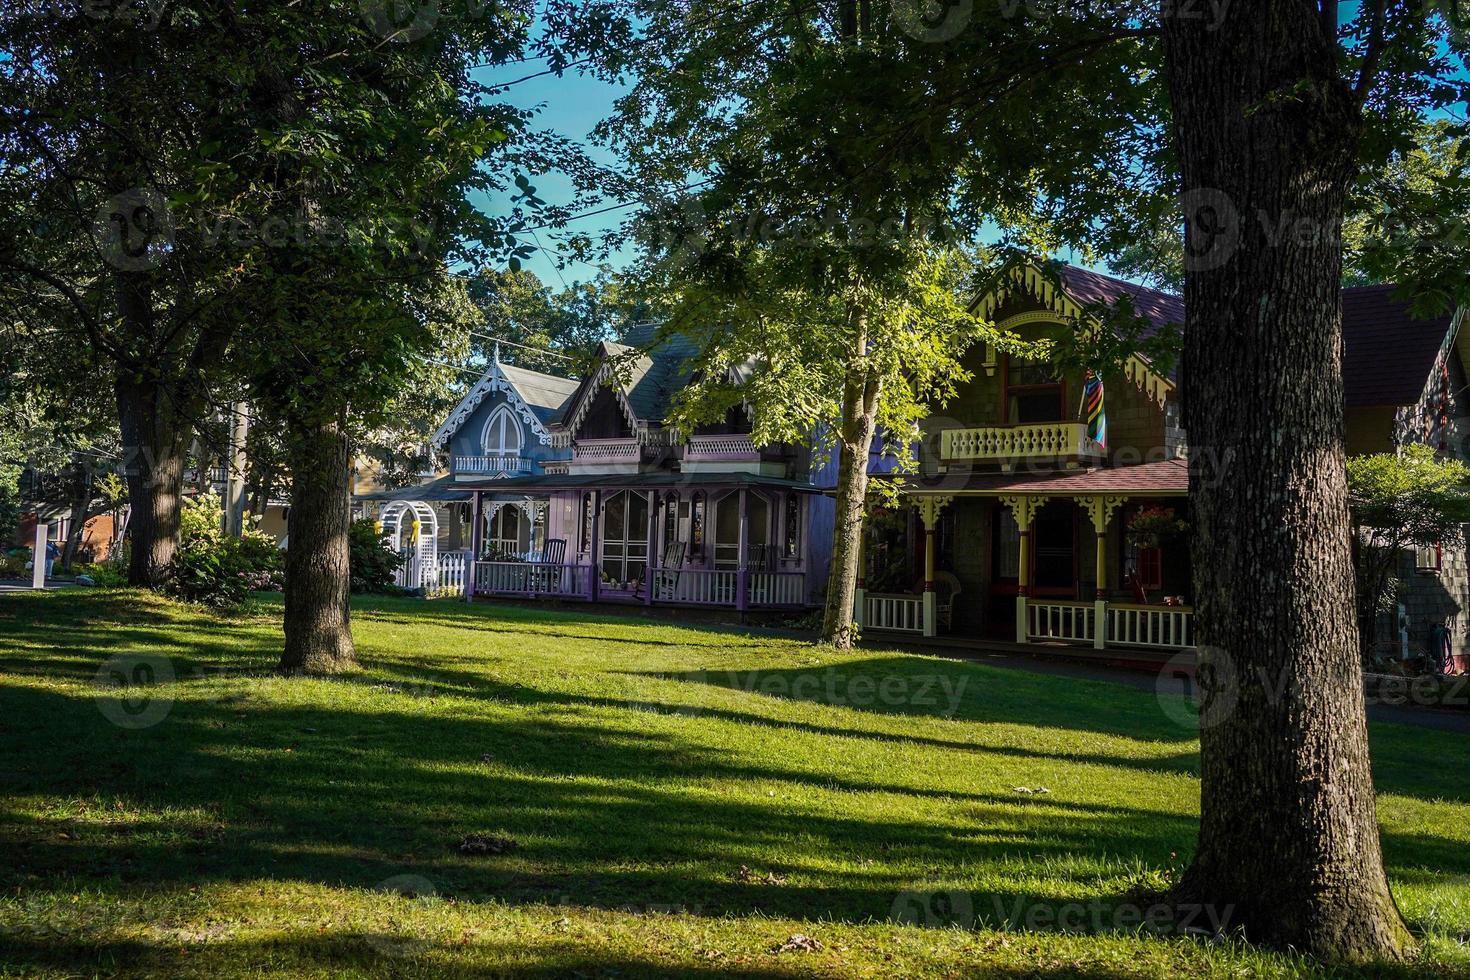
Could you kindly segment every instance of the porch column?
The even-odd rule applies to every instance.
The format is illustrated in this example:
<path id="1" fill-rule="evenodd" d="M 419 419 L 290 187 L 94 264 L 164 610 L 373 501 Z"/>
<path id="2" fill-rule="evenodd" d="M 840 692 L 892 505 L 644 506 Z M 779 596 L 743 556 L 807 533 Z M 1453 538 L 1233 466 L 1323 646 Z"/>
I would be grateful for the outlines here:
<path id="1" fill-rule="evenodd" d="M 738 491 L 738 505 L 739 521 L 736 589 L 736 608 L 744 612 L 748 605 L 748 514 L 748 491 L 743 488 Z"/>
<path id="2" fill-rule="evenodd" d="M 1027 603 L 1032 572 L 1031 565 L 1031 527 L 1036 511 L 1048 501 L 1047 497 L 1023 495 L 1000 496 L 1001 503 L 1011 511 L 1019 531 L 1018 587 L 1016 601 L 1016 643 L 1026 643 L 1028 639 Z"/>
<path id="3" fill-rule="evenodd" d="M 471 530 L 470 538 L 471 544 L 467 565 L 466 590 L 466 601 L 473 601 L 475 582 L 475 564 L 482 552 L 483 517 L 482 508 L 482 496 L 480 491 L 475 491 L 473 496 Z"/>
<path id="4" fill-rule="evenodd" d="M 935 589 L 936 559 L 936 531 L 940 511 L 952 500 L 952 496 L 925 496 L 918 499 L 917 510 L 924 527 L 925 546 L 924 559 L 924 581 L 922 601 L 923 633 L 925 637 L 937 636 L 937 596 Z"/>
<path id="5" fill-rule="evenodd" d="M 599 562 L 601 523 L 601 501 L 600 490 L 594 489 L 591 493 L 590 505 L 592 509 L 592 533 L 590 545 L 589 599 L 594 602 L 600 599 L 600 566 Z"/>
<path id="6" fill-rule="evenodd" d="M 1095 533 L 1096 544 L 1095 553 L 1095 568 L 1094 631 L 1093 644 L 1096 649 L 1103 649 L 1106 645 L 1108 628 L 1107 621 L 1107 530 L 1114 512 L 1126 501 L 1126 497 L 1118 495 L 1098 495 L 1079 500 L 1089 514 Z"/>
<path id="7" fill-rule="evenodd" d="M 648 495 L 647 558 L 645 562 L 645 604 L 651 606 L 654 600 L 654 581 L 655 563 L 658 557 L 657 540 L 657 531 L 659 523 L 658 510 L 661 495 L 655 490 L 650 490 Z"/>

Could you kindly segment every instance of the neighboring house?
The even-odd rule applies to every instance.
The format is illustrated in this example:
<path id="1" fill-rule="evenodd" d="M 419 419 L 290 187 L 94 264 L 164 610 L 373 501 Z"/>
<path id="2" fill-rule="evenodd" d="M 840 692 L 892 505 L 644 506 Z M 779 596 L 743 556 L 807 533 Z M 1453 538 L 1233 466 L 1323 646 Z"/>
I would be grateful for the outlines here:
<path id="1" fill-rule="evenodd" d="M 1104 379 L 1107 445 L 1092 440 L 1080 410 L 1083 376 L 977 345 L 963 360 L 972 377 L 943 410 L 926 420 L 920 474 L 899 480 L 904 507 L 874 516 L 867 539 L 864 588 L 858 611 L 866 629 L 1127 647 L 1182 648 L 1194 645 L 1187 538 L 1167 525 L 1188 519 L 1187 436 L 1180 426 L 1177 380 L 1138 357 Z M 1349 453 L 1381 452 L 1415 439 L 1463 456 L 1468 430 L 1462 404 L 1470 339 L 1457 330 L 1460 317 L 1415 320 L 1387 286 L 1344 290 L 1344 379 Z M 1183 322 L 1183 301 L 1172 295 L 1076 268 L 1063 268 L 1059 288 L 1032 266 L 1014 268 L 1007 286 L 975 301 L 997 326 L 1032 338 L 1043 330 L 1074 329 L 1086 304 L 1114 302 L 1125 294 L 1156 327 Z M 1423 653 L 1433 624 L 1449 624 L 1456 654 L 1466 653 L 1466 624 L 1458 618 L 1470 600 L 1463 540 L 1405 561 L 1412 654 Z"/>
<path id="2" fill-rule="evenodd" d="M 1463 311 L 1423 320 L 1409 318 L 1404 302 L 1394 299 L 1390 285 L 1344 290 L 1344 376 L 1347 449 L 1350 454 L 1390 452 L 1410 443 L 1422 443 L 1461 460 L 1470 460 L 1470 408 L 1466 399 L 1470 359 L 1470 337 L 1462 324 Z M 1406 639 L 1409 656 L 1425 654 L 1442 629 L 1457 669 L 1470 669 L 1470 573 L 1467 567 L 1467 536 L 1464 528 L 1454 539 L 1401 554 L 1398 575 L 1401 587 L 1400 612 L 1380 619 L 1374 645 L 1380 656 L 1402 656 Z"/>
<path id="3" fill-rule="evenodd" d="M 448 453 L 449 473 L 424 486 L 380 495 L 385 531 L 401 544 L 417 518 L 419 567 L 440 563 L 438 520 L 450 507 L 461 506 L 469 516 L 464 546 L 475 559 L 469 589 L 473 594 L 758 609 L 800 608 L 808 603 L 826 568 L 827 540 L 814 541 L 808 529 L 813 510 L 830 505 L 807 479 L 810 457 L 806 450 L 785 446 L 758 448 L 751 443 L 748 421 L 737 411 L 726 422 L 685 435 L 666 424 L 674 396 L 688 382 L 696 350 L 681 338 L 658 339 L 655 325 L 640 325 L 622 343 L 601 343 L 587 378 L 571 381 L 501 363 L 497 352 L 490 367 L 450 415 L 434 439 Z"/>

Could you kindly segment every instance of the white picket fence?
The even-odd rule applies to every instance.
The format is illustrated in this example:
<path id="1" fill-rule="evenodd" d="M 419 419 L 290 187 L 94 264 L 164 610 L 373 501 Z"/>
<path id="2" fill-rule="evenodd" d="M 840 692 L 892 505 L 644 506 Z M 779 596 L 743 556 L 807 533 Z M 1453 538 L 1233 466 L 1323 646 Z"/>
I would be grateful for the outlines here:
<path id="1" fill-rule="evenodd" d="M 396 570 L 394 580 L 397 586 L 412 589 L 423 589 L 427 596 L 456 596 L 464 594 L 466 575 L 466 556 L 464 552 L 456 551 L 440 554 L 436 558 L 415 562 L 412 557 Z"/>

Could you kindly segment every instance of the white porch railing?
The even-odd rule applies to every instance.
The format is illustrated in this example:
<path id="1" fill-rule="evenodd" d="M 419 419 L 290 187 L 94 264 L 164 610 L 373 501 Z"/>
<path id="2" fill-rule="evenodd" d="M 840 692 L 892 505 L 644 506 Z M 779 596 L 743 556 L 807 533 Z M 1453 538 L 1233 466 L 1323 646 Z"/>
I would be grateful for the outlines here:
<path id="1" fill-rule="evenodd" d="M 1150 606 L 1109 603 L 1107 610 L 1107 644 L 1112 645 L 1125 645 L 1170 648 L 1194 647 L 1192 607 L 1183 606 Z"/>
<path id="2" fill-rule="evenodd" d="M 654 574 L 654 601 L 682 602 L 709 605 L 737 605 L 739 574 L 734 569 L 655 569 Z"/>
<path id="3" fill-rule="evenodd" d="M 805 604 L 806 575 L 802 572 L 785 572 L 760 571 L 748 573 L 747 600 L 749 606 L 797 606 Z"/>
<path id="4" fill-rule="evenodd" d="M 522 456 L 493 455 L 470 455 L 453 457 L 453 466 L 456 473 L 496 474 L 511 475 L 528 474 L 533 471 L 533 461 Z"/>
<path id="5" fill-rule="evenodd" d="M 942 429 L 940 457 L 945 461 L 997 460 L 1027 458 L 1081 457 L 1102 458 L 1106 454 L 1094 439 L 1088 437 L 1086 424 L 1081 422 L 1055 422 L 972 428 Z"/>
<path id="6" fill-rule="evenodd" d="M 911 595 L 865 594 L 864 599 L 863 628 L 923 633 L 923 596 Z"/>
<path id="7" fill-rule="evenodd" d="M 1041 640 L 1060 640 L 1078 642 L 1092 642 L 1095 635 L 1095 609 L 1092 603 L 1064 602 L 1039 602 L 1029 599 L 1027 605 L 1028 626 L 1027 633 L 1028 639 Z"/>
<path id="8" fill-rule="evenodd" d="M 497 594 L 566 597 L 585 597 L 589 595 L 591 566 L 535 562 L 482 561 L 474 563 L 475 578 L 473 591 L 477 594 Z"/>

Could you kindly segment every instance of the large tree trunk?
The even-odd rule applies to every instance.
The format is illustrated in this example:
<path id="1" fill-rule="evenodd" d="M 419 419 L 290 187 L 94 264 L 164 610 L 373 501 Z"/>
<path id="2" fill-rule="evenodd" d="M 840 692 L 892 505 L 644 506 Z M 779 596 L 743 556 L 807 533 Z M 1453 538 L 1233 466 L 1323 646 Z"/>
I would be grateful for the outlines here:
<path id="1" fill-rule="evenodd" d="M 61 559 L 61 569 L 66 572 L 71 572 L 87 522 L 91 516 L 93 480 L 90 465 L 83 461 L 79 461 L 73 466 L 69 498 L 70 521 Z"/>
<path id="2" fill-rule="evenodd" d="M 830 566 L 821 640 L 842 649 L 851 648 L 854 639 L 853 612 L 857 582 L 860 576 L 870 448 L 874 437 L 877 404 L 881 389 L 881 379 L 866 361 L 866 332 L 860 318 L 858 336 L 854 346 L 854 362 L 845 381 L 840 431 L 833 555 Z"/>
<path id="3" fill-rule="evenodd" d="M 285 646 L 280 668 L 287 673 L 333 674 L 355 666 L 355 653 L 350 627 L 349 527 L 350 523 L 350 450 L 343 419 L 307 423 L 288 421 L 288 453 L 292 475 L 286 560 L 284 633 Z"/>
<path id="4" fill-rule="evenodd" d="M 1344 463 L 1339 234 L 1346 191 L 1354 175 L 1359 113 L 1355 96 L 1337 76 L 1334 40 L 1309 5 L 1296 0 L 1259 0 L 1234 8 L 1216 31 L 1194 17 L 1164 17 L 1164 49 L 1185 193 L 1186 237 L 1184 396 L 1190 444 L 1197 633 L 1200 645 L 1202 789 L 1199 847 L 1178 891 L 1187 900 L 1211 904 L 1252 939 L 1331 958 L 1398 955 L 1409 938 L 1386 882 L 1375 812 L 1356 626 Z"/>
<path id="5" fill-rule="evenodd" d="M 178 548 L 185 450 L 190 433 L 189 428 L 176 414 L 172 398 L 160 382 L 138 376 L 128 367 L 119 367 L 115 388 L 117 397 L 131 514 L 128 526 L 130 549 L 128 576 L 129 585 L 156 588 Z"/>

